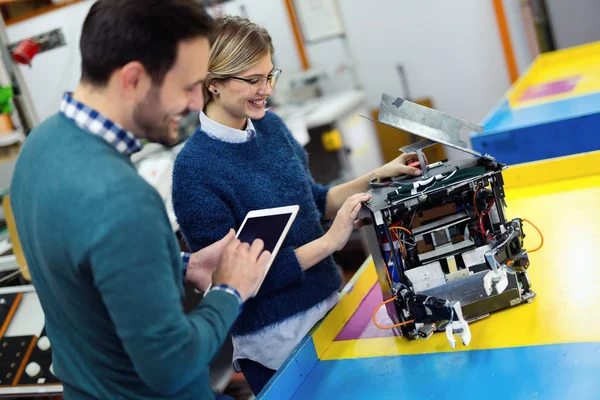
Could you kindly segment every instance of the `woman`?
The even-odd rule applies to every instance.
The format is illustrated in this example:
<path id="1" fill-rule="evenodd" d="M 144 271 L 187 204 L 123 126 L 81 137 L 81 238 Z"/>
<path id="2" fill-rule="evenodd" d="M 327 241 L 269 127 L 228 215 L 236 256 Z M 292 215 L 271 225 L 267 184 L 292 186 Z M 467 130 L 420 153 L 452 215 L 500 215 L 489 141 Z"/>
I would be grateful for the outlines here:
<path id="1" fill-rule="evenodd" d="M 308 170 L 306 153 L 293 137 L 281 119 L 271 112 L 265 112 L 265 104 L 281 71 L 273 66 L 271 59 L 274 51 L 270 37 L 266 30 L 241 17 L 225 17 L 217 20 L 217 32 L 209 63 L 209 75 L 205 83 L 206 106 L 200 116 L 200 126 L 178 155 L 173 174 L 173 205 L 181 229 L 191 249 L 195 251 L 216 241 L 225 235 L 229 229 L 239 227 L 247 213 L 251 210 L 299 204 L 300 210 L 257 296 L 248 300 L 232 331 L 235 369 L 242 371 L 255 394 L 260 391 L 304 336 L 337 302 L 341 278 L 331 255 L 345 246 L 362 203 L 370 198 L 365 193 L 372 176 L 383 179 L 403 174 L 420 175 L 420 170 L 405 165 L 416 160 L 415 155 L 404 155 L 367 175 L 344 184 L 329 188 L 316 185 Z M 335 218 L 327 234 L 323 231 L 321 221 Z"/>

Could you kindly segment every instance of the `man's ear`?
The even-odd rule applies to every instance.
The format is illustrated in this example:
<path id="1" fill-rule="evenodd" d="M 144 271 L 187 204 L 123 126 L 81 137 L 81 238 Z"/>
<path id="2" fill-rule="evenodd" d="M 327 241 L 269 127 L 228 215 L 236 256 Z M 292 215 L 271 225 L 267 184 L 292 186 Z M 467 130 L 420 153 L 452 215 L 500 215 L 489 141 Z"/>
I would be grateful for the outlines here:
<path id="1" fill-rule="evenodd" d="M 148 91 L 151 85 L 151 78 L 141 63 L 136 60 L 125 65 L 118 71 L 119 77 L 119 89 L 124 97 L 129 100 L 140 100 Z"/>

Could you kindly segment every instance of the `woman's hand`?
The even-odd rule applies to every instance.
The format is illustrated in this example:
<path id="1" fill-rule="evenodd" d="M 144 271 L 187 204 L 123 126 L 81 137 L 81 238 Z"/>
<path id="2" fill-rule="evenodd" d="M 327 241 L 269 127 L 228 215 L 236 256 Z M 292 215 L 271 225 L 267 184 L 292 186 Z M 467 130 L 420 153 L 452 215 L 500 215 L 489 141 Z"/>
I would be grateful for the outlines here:
<path id="1" fill-rule="evenodd" d="M 382 180 L 395 177 L 403 174 L 413 176 L 418 176 L 422 174 L 422 169 L 409 166 L 407 165 L 419 161 L 416 153 L 405 153 L 390 162 L 375 170 L 374 173 L 380 181 Z M 423 155 L 423 156 L 427 164 L 427 158 Z"/>
<path id="2" fill-rule="evenodd" d="M 361 207 L 361 203 L 370 200 L 370 195 L 363 193 L 358 193 L 346 199 L 344 203 L 337 213 L 336 217 L 327 233 L 322 237 L 325 239 L 331 253 L 341 250 L 346 244 L 355 226 L 355 222 Z"/>

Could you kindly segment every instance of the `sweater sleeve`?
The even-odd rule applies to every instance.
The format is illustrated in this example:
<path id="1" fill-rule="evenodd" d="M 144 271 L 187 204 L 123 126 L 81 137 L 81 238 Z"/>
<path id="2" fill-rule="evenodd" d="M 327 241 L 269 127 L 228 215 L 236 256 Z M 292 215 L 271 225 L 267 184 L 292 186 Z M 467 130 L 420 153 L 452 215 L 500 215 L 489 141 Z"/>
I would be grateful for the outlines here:
<path id="1" fill-rule="evenodd" d="M 239 302 L 233 295 L 223 292 L 211 292 L 190 315 L 185 316 L 181 303 L 180 255 L 161 200 L 147 189 L 123 187 L 114 189 L 107 204 L 105 198 L 99 200 L 104 203 L 99 210 L 87 254 L 94 284 L 100 295 L 123 346 L 140 377 L 147 385 L 165 396 L 176 393 L 206 371 L 210 362 L 222 344 L 239 313 Z"/>
<path id="2" fill-rule="evenodd" d="M 272 115 L 279 120 L 284 129 L 285 135 L 288 141 L 299 158 L 300 159 L 306 173 L 306 178 L 308 179 L 312 192 L 315 203 L 322 219 L 324 219 L 328 192 L 330 187 L 317 184 L 314 180 L 308 166 L 308 155 L 306 151 L 293 136 L 289 129 L 279 117 Z"/>
<path id="3" fill-rule="evenodd" d="M 187 157 L 182 153 L 175 164 L 173 175 L 172 197 L 175 214 L 184 237 L 192 250 L 197 251 L 219 240 L 226 235 L 230 228 L 238 229 L 241 222 L 245 216 L 245 211 L 235 210 L 236 206 L 232 202 L 236 195 L 222 184 L 219 189 L 207 187 L 203 177 L 198 171 L 201 166 L 193 166 L 181 157 Z M 259 291 L 257 297 L 279 291 L 290 285 L 300 282 L 304 279 L 304 273 L 297 258 L 293 247 L 285 245 L 285 241 L 271 266 Z M 240 221 L 236 223 L 236 215 Z"/>
<path id="4" fill-rule="evenodd" d="M 212 190 L 204 185 L 200 170 L 201 166 L 194 167 L 177 158 L 173 172 L 172 187 L 172 194 L 173 208 L 181 231 L 190 249 L 195 252 L 223 238 L 231 228 L 236 229 L 236 222 L 228 198 L 233 198 L 233 194 L 227 195 L 217 194 L 216 190 Z"/>

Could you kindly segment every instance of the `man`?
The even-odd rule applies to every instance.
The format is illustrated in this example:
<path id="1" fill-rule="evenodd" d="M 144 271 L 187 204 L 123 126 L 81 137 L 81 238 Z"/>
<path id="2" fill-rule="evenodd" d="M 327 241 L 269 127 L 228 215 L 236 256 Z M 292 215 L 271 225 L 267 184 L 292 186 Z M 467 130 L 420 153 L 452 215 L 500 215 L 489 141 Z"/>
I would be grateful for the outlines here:
<path id="1" fill-rule="evenodd" d="M 202 81 L 206 77 L 212 20 L 195 0 L 101 0 L 94 4 L 85 20 L 81 36 L 82 78 L 75 92 L 65 94 L 59 112 L 34 129 L 24 145 L 13 176 L 11 202 L 27 262 L 45 314 L 47 333 L 53 345 L 54 370 L 64 386 L 64 399 L 213 399 L 208 373 L 209 364 L 238 315 L 243 301 L 255 292 L 270 255 L 257 240 L 250 246 L 236 240 L 232 231 L 219 242 L 193 255 L 187 276 L 202 291 L 212 282 L 212 286 L 197 309 L 185 316 L 181 303 L 183 293 L 181 256 L 160 195 L 138 175 L 128 156 L 140 148 L 140 138 L 169 145 L 177 138 L 178 120 L 190 110 L 202 109 Z"/>

